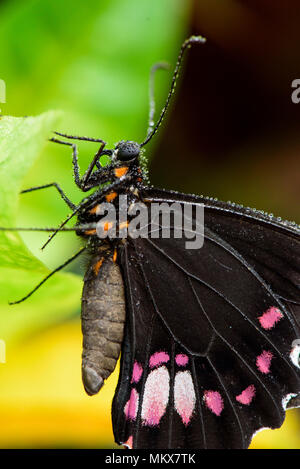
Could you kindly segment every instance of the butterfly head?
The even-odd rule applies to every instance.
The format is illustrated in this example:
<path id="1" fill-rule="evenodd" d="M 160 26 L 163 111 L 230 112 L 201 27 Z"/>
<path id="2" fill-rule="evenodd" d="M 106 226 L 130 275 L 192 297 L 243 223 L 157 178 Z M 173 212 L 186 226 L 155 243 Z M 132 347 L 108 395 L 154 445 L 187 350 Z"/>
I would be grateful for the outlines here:
<path id="1" fill-rule="evenodd" d="M 140 146 L 137 142 L 131 141 L 120 141 L 116 146 L 113 153 L 113 158 L 118 161 L 125 162 L 133 162 L 131 161 L 137 160 L 140 154 Z"/>

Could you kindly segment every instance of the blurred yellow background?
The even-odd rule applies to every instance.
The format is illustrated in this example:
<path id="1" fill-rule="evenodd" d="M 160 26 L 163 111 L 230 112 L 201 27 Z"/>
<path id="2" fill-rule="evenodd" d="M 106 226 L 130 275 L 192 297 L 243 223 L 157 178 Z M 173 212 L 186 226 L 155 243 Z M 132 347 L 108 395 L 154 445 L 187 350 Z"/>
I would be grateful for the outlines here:
<path id="1" fill-rule="evenodd" d="M 81 380 L 81 333 L 79 319 L 50 329 L 8 350 L 6 354 L 7 364 L 0 364 L 0 422 L 0 448 L 60 448 L 119 448 L 114 442 L 110 414 L 111 401 L 117 382 L 118 369 L 108 380 L 98 396 L 88 397 L 84 392 Z M 300 423 L 296 410 L 289 410 L 285 424 L 279 430 L 265 430 L 258 433 L 251 444 L 251 448 L 261 449 L 284 448 L 300 448 Z"/>

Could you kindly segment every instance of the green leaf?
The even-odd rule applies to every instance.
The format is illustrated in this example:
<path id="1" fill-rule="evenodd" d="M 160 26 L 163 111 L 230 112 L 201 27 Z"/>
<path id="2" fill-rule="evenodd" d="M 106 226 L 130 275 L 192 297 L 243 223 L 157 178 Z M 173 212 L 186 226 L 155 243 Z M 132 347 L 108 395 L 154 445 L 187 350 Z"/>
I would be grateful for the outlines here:
<path id="1" fill-rule="evenodd" d="M 59 321 L 73 314 L 76 307 L 79 303 L 81 284 L 80 278 L 73 274 L 61 273 L 57 274 L 47 282 L 47 286 L 43 287 L 30 298 L 19 305 L 8 305 L 8 301 L 18 300 L 29 292 L 49 271 L 37 258 L 32 255 L 17 232 L 0 231 L 0 303 L 1 307 L 0 320 L 0 338 L 8 341 L 19 338 L 30 331 L 31 333 L 46 325 Z M 45 145 L 52 129 L 57 125 L 59 114 L 54 112 L 48 112 L 36 117 L 19 118 L 9 117 L 1 117 L 0 122 L 0 204 L 1 208 L 0 217 L 0 227 L 13 227 L 15 223 L 16 213 L 22 180 L 27 172 L 34 162 Z"/>
<path id="2" fill-rule="evenodd" d="M 178 0 L 131 0 L 93 0 L 86 2 L 67 0 L 57 5 L 51 0 L 31 0 L 18 2 L 18 9 L 13 1 L 1 4 L 0 42 L 7 45 L 0 48 L 1 77 L 6 83 L 6 103 L 1 105 L 2 111 L 13 115 L 37 115 L 48 109 L 62 109 L 64 113 L 59 123 L 53 114 L 44 114 L 38 118 L 16 119 L 0 118 L 2 129 L 0 137 L 0 173 L 0 225 L 11 225 L 39 227 L 56 226 L 68 215 L 69 210 L 53 188 L 18 196 L 19 189 L 55 182 L 59 184 L 71 200 L 76 203 L 82 199 L 82 194 L 75 185 L 72 176 L 71 152 L 69 147 L 49 143 L 40 151 L 51 131 L 56 130 L 72 134 L 103 138 L 108 144 L 108 148 L 121 139 L 131 139 L 141 142 L 147 130 L 149 72 L 153 63 L 164 60 L 172 64 L 169 72 L 159 71 L 155 80 L 155 88 L 157 116 L 164 103 L 169 88 L 172 70 L 181 44 L 186 37 L 187 19 L 191 3 Z M 6 302 L 16 300 L 27 294 L 49 271 L 44 264 L 53 269 L 70 257 L 78 248 L 78 238 L 73 233 L 61 233 L 41 253 L 40 246 L 47 240 L 48 234 L 31 232 L 25 233 L 8 232 L 0 234 L 1 249 L 0 256 L 0 338 L 16 338 L 71 316 L 80 306 L 81 278 L 64 273 L 57 273 L 31 297 L 20 305 L 8 306 Z M 78 142 L 79 162 L 83 173 L 97 149 L 94 143 Z M 151 156 L 151 146 L 160 140 L 158 134 L 147 147 L 147 156 Z M 77 272 L 78 262 L 69 266 Z M 5 140 L 10 131 L 12 139 Z"/>
<path id="3" fill-rule="evenodd" d="M 30 0 L 19 2 L 16 9 L 13 2 L 5 2 L 5 7 L 0 5 L 0 43 L 7 47 L 0 47 L 1 78 L 6 81 L 7 95 L 6 104 L 1 105 L 2 111 L 14 115 L 37 115 L 48 109 L 62 109 L 64 113 L 59 125 L 51 129 L 75 135 L 84 135 L 105 139 L 108 149 L 121 139 L 131 139 L 140 142 L 144 139 L 147 129 L 149 100 L 148 95 L 149 71 L 154 62 L 165 61 L 170 63 L 170 71 L 159 70 L 155 79 L 156 118 L 164 104 L 170 84 L 171 76 L 182 41 L 186 38 L 187 21 L 191 2 L 178 0 L 91 0 L 87 2 L 68 0 L 59 3 L 59 8 L 53 0 Z M 69 147 L 49 143 L 23 181 L 23 188 L 55 182 L 59 184 L 74 203 L 81 201 L 82 194 L 75 185 L 72 176 L 71 152 Z M 23 195 L 19 205 L 18 224 L 23 225 L 29 222 L 33 226 L 56 226 L 68 215 L 69 210 L 52 188 L 38 193 Z M 43 252 L 43 261 L 53 269 L 77 249 L 76 236 L 60 234 Z M 78 142 L 79 163 L 83 173 L 98 147 L 94 143 Z M 36 257 L 40 257 L 40 246 L 48 236 L 42 234 L 26 233 L 22 237 Z M 151 147 L 159 141 L 158 133 L 146 148 L 146 157 L 151 160 Z"/>

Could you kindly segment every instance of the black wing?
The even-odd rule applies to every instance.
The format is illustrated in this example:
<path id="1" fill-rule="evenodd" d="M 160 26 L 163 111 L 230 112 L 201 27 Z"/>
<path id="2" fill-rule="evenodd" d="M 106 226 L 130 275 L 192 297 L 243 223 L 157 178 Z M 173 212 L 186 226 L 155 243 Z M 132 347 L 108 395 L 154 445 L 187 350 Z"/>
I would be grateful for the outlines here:
<path id="1" fill-rule="evenodd" d="M 277 428 L 283 423 L 286 405 L 291 398 L 300 393 L 299 350 L 299 302 L 300 248 L 299 231 L 296 225 L 281 222 L 261 213 L 204 198 L 148 189 L 143 196 L 149 201 L 176 201 L 182 204 L 205 204 L 205 238 L 203 247 L 198 250 L 185 250 L 185 239 L 156 239 L 148 238 L 128 239 L 120 258 L 127 292 L 128 318 L 122 354 L 121 372 L 113 406 L 113 424 L 116 441 L 135 448 L 247 448 L 254 433 L 264 427 Z"/>

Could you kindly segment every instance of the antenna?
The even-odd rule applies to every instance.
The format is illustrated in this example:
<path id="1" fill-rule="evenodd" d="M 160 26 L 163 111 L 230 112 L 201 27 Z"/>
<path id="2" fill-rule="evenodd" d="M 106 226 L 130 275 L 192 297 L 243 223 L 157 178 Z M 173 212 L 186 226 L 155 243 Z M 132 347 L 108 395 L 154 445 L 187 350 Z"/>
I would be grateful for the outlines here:
<path id="1" fill-rule="evenodd" d="M 174 91 L 176 84 L 176 80 L 181 66 L 184 53 L 186 49 L 191 47 L 192 44 L 202 44 L 206 42 L 206 39 L 201 36 L 192 36 L 183 42 L 178 57 L 175 69 L 174 71 L 170 88 L 165 104 L 162 110 L 159 118 L 155 126 L 153 121 L 154 111 L 153 85 L 153 75 L 157 68 L 161 68 L 156 66 L 162 64 L 157 64 L 152 67 L 150 78 L 150 102 L 149 125 L 147 135 L 144 141 L 140 144 L 140 148 L 146 145 L 156 133 L 165 115 L 170 102 L 171 97 Z"/>
<path id="2" fill-rule="evenodd" d="M 154 120 L 155 108 L 154 87 L 154 77 L 157 70 L 162 69 L 167 70 L 171 67 L 170 66 L 167 62 L 159 62 L 154 64 L 151 68 L 150 72 L 149 87 L 149 115 L 148 124 L 147 137 L 151 134 L 155 124 Z"/>

